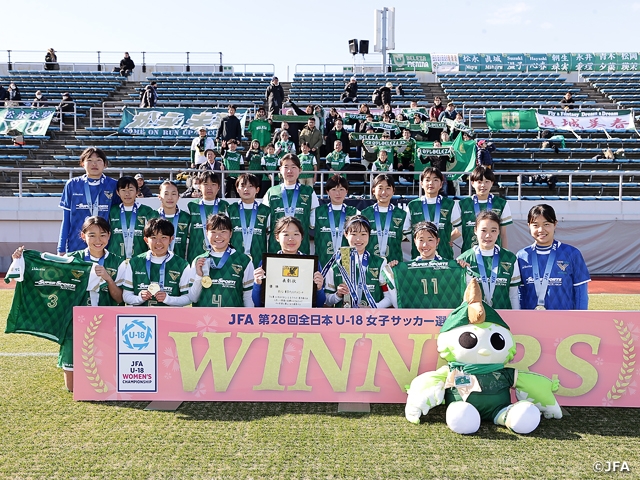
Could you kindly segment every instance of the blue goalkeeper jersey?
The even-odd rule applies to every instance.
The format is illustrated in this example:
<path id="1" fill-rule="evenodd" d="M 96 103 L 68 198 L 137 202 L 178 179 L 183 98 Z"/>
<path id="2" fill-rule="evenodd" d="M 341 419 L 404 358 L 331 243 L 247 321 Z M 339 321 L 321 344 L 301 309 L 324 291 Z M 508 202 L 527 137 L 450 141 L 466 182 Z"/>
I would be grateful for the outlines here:
<path id="1" fill-rule="evenodd" d="M 544 308 L 550 310 L 567 310 L 586 309 L 585 301 L 586 297 L 586 285 L 591 279 L 585 262 L 579 250 L 569 245 L 557 241 L 557 251 L 550 270 L 548 286 L 544 300 Z M 520 287 L 521 309 L 535 309 L 538 302 L 538 296 L 536 292 L 532 262 L 532 253 L 534 246 L 532 245 L 518 251 L 517 256 L 522 282 Z M 551 247 L 545 247 L 535 246 L 538 266 L 539 278 L 543 277 L 549 259 L 552 254 Z"/>

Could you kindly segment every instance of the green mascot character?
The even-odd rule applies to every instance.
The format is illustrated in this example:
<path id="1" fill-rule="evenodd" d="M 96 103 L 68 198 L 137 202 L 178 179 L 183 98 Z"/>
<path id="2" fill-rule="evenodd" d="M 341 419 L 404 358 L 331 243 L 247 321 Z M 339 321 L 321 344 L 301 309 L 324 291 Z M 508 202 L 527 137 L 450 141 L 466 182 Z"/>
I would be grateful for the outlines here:
<path id="1" fill-rule="evenodd" d="M 508 326 L 493 308 L 482 301 L 480 289 L 475 279 L 467 287 L 463 303 L 447 317 L 437 340 L 438 353 L 449 363 L 435 371 L 423 373 L 411 381 L 404 415 L 409 422 L 419 424 L 421 415 L 426 415 L 430 409 L 443 403 L 447 403 L 446 422 L 450 429 L 459 434 L 471 434 L 478 430 L 482 420 L 505 426 L 518 434 L 527 434 L 538 428 L 541 412 L 547 418 L 562 418 L 562 411 L 553 393 L 558 387 L 558 382 L 538 374 L 516 370 L 505 366 L 515 356 L 516 345 Z M 517 403 L 511 403 L 511 388 L 515 388 Z"/>

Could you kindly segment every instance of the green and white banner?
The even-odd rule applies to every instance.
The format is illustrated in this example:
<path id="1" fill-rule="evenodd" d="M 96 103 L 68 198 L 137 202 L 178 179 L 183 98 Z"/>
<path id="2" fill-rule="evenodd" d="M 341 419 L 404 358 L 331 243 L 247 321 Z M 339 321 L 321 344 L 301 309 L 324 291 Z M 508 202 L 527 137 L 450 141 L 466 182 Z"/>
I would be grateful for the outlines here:
<path id="1" fill-rule="evenodd" d="M 381 138 L 383 134 L 381 133 L 365 133 L 353 132 L 349 134 L 350 141 L 351 140 L 355 141 L 374 140 L 379 139 Z"/>
<path id="2" fill-rule="evenodd" d="M 473 171 L 476 166 L 477 149 L 475 140 L 463 141 L 462 135 L 458 135 L 452 145 L 455 161 L 447 167 L 449 171 L 458 171 L 469 172 Z M 460 178 L 462 174 L 448 176 L 452 181 Z"/>
<path id="3" fill-rule="evenodd" d="M 630 130 L 634 129 L 633 115 L 631 110 L 618 110 L 590 112 L 526 109 L 528 110 L 486 110 L 486 121 L 490 130 L 495 131 L 525 129 L 574 130 L 578 131 L 591 129 L 602 130 Z"/>
<path id="4" fill-rule="evenodd" d="M 197 135 L 199 128 L 203 126 L 208 129 L 209 135 L 215 135 L 223 118 L 229 115 L 226 108 L 211 108 L 207 109 L 189 108 L 124 108 L 122 119 L 118 130 L 119 134 L 139 135 L 152 137 L 167 136 L 188 136 Z M 248 109 L 237 109 L 236 114 L 240 119 L 242 130 L 244 131 Z"/>
<path id="5" fill-rule="evenodd" d="M 446 156 L 453 157 L 453 152 L 451 147 L 444 148 L 444 147 L 439 148 L 427 147 L 420 147 L 416 149 L 416 156 L 419 158 L 423 158 L 431 156 Z M 420 144 L 424 142 L 419 142 Z"/>
<path id="6" fill-rule="evenodd" d="M 430 53 L 393 53 L 389 57 L 392 71 L 398 72 L 401 71 L 415 71 L 432 72 L 431 57 Z"/>
<path id="7" fill-rule="evenodd" d="M 363 141 L 363 145 L 366 147 L 396 148 L 404 150 L 408 146 L 409 142 L 408 140 L 400 139 L 368 139 Z"/>
<path id="8" fill-rule="evenodd" d="M 55 112 L 55 108 L 40 108 L 36 109 L 28 108 L 5 108 L 0 110 L 0 135 L 6 135 L 12 130 L 20 132 L 22 135 L 39 136 L 45 136 Z"/>
<path id="9" fill-rule="evenodd" d="M 527 129 L 537 129 L 538 125 L 536 117 L 536 111 L 533 109 L 525 109 L 521 110 L 486 110 L 486 122 L 489 129 L 493 131 Z"/>

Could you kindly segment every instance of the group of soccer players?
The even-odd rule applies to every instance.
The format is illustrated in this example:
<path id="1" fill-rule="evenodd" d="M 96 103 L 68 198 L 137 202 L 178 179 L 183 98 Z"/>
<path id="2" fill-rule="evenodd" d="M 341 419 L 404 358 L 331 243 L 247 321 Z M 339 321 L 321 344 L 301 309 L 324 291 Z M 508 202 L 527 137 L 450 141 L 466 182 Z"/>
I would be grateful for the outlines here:
<path id="1" fill-rule="evenodd" d="M 230 204 L 219 198 L 220 178 L 210 170 L 200 173 L 201 199 L 189 202 L 187 212 L 178 208 L 178 187 L 167 180 L 160 187 L 158 211 L 136 202 L 138 184 L 131 176 L 113 180 L 102 173 L 109 161 L 99 148 L 87 148 L 79 160 L 87 174 L 67 182 L 60 204 L 64 211 L 57 257 L 17 249 L 14 256 L 22 282 L 17 288 L 7 330 L 37 332 L 42 310 L 64 307 L 68 316 L 73 305 L 111 306 L 115 305 L 235 307 L 261 306 L 264 271 L 261 264 L 263 253 L 311 254 L 309 231 L 314 231 L 314 247 L 321 268 L 312 275 L 318 291 L 316 306 L 384 308 L 455 308 L 461 303 L 467 281 L 478 278 L 485 302 L 499 309 L 587 309 L 589 275 L 580 251 L 553 238 L 557 222 L 552 206 L 538 205 L 529 211 L 528 222 L 534 244 L 514 254 L 507 250 L 506 226 L 513 222 L 507 201 L 489 194 L 495 178 L 491 170 L 479 166 L 469 177 L 476 194 L 457 202 L 439 194 L 445 178 L 437 168 L 426 168 L 419 177 L 424 195 L 410 202 L 405 210 L 392 204 L 395 185 L 392 176 L 380 173 L 371 184 L 375 203 L 360 212 L 345 203 L 350 184 L 337 173 L 324 184 L 330 201 L 321 206 L 312 186 L 299 183 L 300 159 L 294 154 L 287 154 L 279 161 L 280 183 L 268 189 L 261 203 L 255 200 L 262 184 L 254 174 L 244 173 L 235 182 L 240 201 Z M 72 391 L 72 333 L 70 325 L 62 330 L 53 320 L 46 336 L 61 343 L 59 365 L 64 369 L 67 386 Z M 412 242 L 411 260 L 404 262 L 402 243 L 405 238 Z M 462 238 L 462 254 L 454 260 L 452 243 Z M 28 308 L 34 298 L 44 307 Z M 54 273 L 42 264 L 55 263 Z"/>

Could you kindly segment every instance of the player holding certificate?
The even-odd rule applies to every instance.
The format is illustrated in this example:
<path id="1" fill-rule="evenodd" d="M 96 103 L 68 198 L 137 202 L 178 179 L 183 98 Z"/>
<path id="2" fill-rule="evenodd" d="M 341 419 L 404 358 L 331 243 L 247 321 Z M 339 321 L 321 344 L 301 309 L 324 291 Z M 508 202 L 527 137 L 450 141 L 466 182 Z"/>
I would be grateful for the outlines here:
<path id="1" fill-rule="evenodd" d="M 519 251 L 517 255 L 522 281 L 520 288 L 521 309 L 554 310 L 588 310 L 588 291 L 587 284 L 590 280 L 588 269 L 579 250 L 554 238 L 557 221 L 554 209 L 545 203 L 534 207 L 528 213 L 529 230 L 536 243 Z"/>

